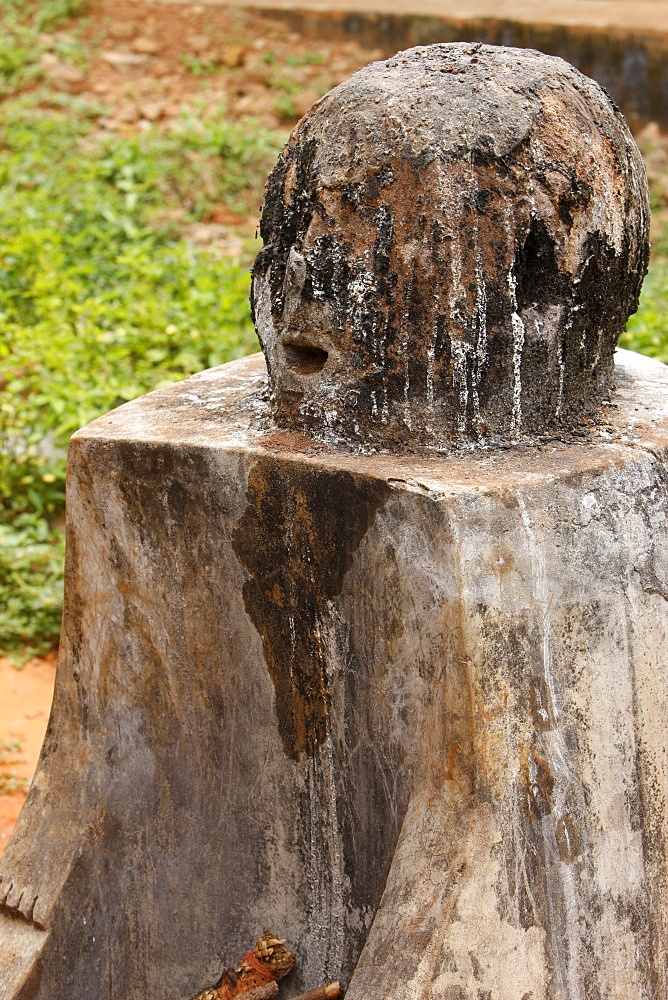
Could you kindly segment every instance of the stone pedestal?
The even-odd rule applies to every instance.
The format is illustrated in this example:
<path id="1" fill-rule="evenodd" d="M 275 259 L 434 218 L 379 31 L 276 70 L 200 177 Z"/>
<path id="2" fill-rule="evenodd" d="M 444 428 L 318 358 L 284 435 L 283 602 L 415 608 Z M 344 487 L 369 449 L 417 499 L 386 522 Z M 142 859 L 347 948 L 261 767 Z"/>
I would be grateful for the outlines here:
<path id="1" fill-rule="evenodd" d="M 339 453 L 272 428 L 267 415 L 265 370 L 260 356 L 215 369 L 121 407 L 74 436 L 70 456 L 66 604 L 54 708 L 35 782 L 0 867 L 0 996 L 4 1000 L 185 999 L 243 954 L 264 926 L 279 931 L 298 954 L 298 970 L 282 987 L 286 996 L 333 978 L 349 981 L 348 1000 L 447 998 L 451 1000 L 660 1000 L 668 994 L 666 833 L 668 829 L 667 526 L 668 369 L 620 351 L 616 394 L 600 425 L 567 440 L 432 457 Z"/>

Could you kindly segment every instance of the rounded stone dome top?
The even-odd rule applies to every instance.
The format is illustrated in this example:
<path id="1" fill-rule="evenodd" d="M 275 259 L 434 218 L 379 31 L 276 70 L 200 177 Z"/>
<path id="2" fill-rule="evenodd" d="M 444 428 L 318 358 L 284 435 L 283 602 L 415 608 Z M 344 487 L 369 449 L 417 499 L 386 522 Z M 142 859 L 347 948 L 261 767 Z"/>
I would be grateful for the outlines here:
<path id="1" fill-rule="evenodd" d="M 637 301 L 648 258 L 649 199 L 644 165 L 621 113 L 600 87 L 562 60 L 532 51 L 483 45 L 443 44 L 412 49 L 363 68 L 316 103 L 294 129 L 267 182 L 261 222 L 264 245 L 253 268 L 252 302 L 255 324 L 268 364 L 275 418 L 280 425 L 333 441 L 384 448 L 446 448 L 459 443 L 486 442 L 572 427 L 594 411 L 610 389 L 616 341 Z"/>

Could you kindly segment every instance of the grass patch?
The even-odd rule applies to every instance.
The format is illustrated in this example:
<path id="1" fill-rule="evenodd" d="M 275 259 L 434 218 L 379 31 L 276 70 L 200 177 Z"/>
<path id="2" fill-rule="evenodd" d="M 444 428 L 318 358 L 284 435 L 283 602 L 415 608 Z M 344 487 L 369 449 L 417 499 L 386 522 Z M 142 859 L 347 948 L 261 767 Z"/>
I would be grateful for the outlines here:
<path id="1" fill-rule="evenodd" d="M 653 262 L 644 283 L 639 306 L 637 313 L 629 319 L 626 332 L 621 335 L 619 342 L 620 347 L 646 354 L 668 364 L 668 258 L 657 258 Z"/>
<path id="2" fill-rule="evenodd" d="M 0 795 L 16 793 L 17 792 L 27 792 L 30 783 L 27 779 L 16 774 L 13 770 L 5 769 L 4 765 L 12 765 L 21 762 L 17 755 L 21 752 L 21 745 L 17 742 L 2 742 L 0 745 Z"/>
<path id="3" fill-rule="evenodd" d="M 222 202 L 243 214 L 254 204 L 281 140 L 251 124 L 231 125 L 219 116 L 205 121 L 195 116 L 182 119 L 169 135 L 153 130 L 143 135 L 99 138 L 93 131 L 94 108 L 77 98 L 45 110 L 34 96 L 9 103 L 0 112 L 0 227 L 4 235 L 0 265 L 0 649 L 15 655 L 30 655 L 50 647 L 58 636 L 61 611 L 64 491 L 66 448 L 72 432 L 98 415 L 157 386 L 242 355 L 257 348 L 248 308 L 248 264 L 219 258 L 180 239 L 178 228 L 206 218 Z"/>
<path id="4" fill-rule="evenodd" d="M 74 17 L 85 13 L 87 6 L 86 0 L 15 0 L 0 0 L 0 21 L 2 28 L 0 35 L 0 95 L 12 93 L 22 87 L 32 83 L 40 77 L 39 59 L 49 48 L 43 33 L 54 30 Z M 63 39 L 58 54 L 64 58 L 71 57 L 70 47 L 74 47 L 80 57 L 74 39 Z"/>

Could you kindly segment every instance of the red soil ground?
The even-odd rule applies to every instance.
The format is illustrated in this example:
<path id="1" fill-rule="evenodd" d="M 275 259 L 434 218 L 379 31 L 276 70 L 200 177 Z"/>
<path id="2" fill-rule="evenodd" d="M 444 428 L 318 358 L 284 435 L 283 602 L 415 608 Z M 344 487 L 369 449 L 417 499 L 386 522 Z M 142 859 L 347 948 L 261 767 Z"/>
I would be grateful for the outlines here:
<path id="1" fill-rule="evenodd" d="M 3 851 L 26 796 L 25 788 L 31 779 L 35 769 L 46 729 L 52 700 L 55 675 L 56 653 L 51 653 L 46 658 L 29 661 L 20 671 L 5 658 L 0 658 L 0 856 Z M 17 787 L 24 789 L 2 793 L 3 789 Z"/>

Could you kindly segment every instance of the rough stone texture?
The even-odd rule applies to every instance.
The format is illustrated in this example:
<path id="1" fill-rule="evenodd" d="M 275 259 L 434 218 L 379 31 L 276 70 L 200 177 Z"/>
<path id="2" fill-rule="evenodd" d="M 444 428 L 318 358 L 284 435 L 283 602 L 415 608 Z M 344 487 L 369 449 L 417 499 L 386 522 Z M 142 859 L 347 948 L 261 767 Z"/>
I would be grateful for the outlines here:
<path id="1" fill-rule="evenodd" d="M 252 295 L 256 325 L 269 368 L 275 417 L 283 427 L 318 435 L 322 440 L 390 449 L 440 448 L 458 443 L 483 442 L 575 426 L 582 415 L 594 413 L 608 392 L 616 340 L 635 307 L 647 263 L 649 199 L 643 162 L 621 114 L 599 86 L 560 59 L 527 50 L 452 43 L 413 49 L 364 68 L 319 101 L 295 128 L 268 181 L 260 226 L 265 245 L 254 266 Z"/>
<path id="2" fill-rule="evenodd" d="M 350 980 L 347 1000 L 523 1000 L 663 1000 L 668 993 L 668 768 L 663 740 L 668 707 L 667 635 L 668 369 L 622 351 L 615 404 L 581 440 L 443 456 L 360 456 L 277 430 L 269 420 L 265 369 L 259 356 L 204 373 L 119 408 L 75 436 L 70 455 L 66 605 L 54 708 L 36 780 L 0 865 L 0 992 L 2 1000 L 185 999 L 242 954 L 266 925 L 281 931 L 298 955 L 299 974 L 286 983 L 288 995 L 330 979 Z"/>

